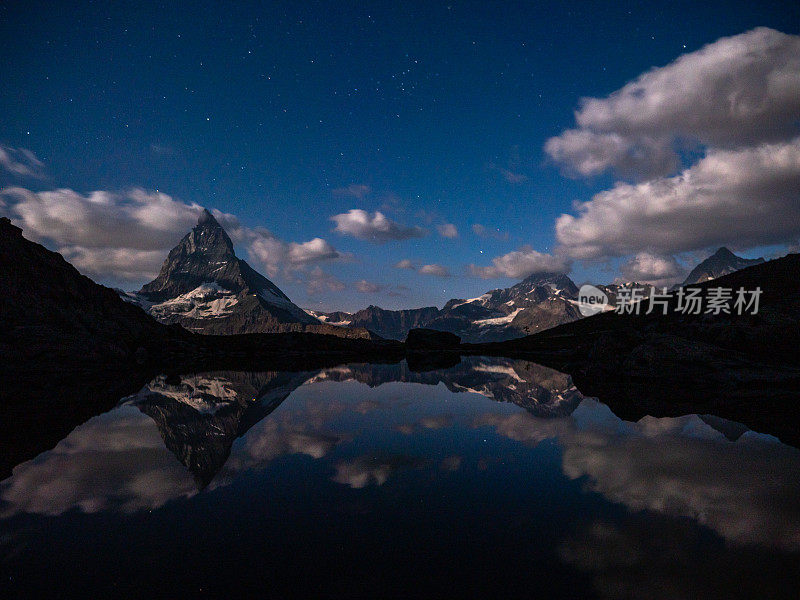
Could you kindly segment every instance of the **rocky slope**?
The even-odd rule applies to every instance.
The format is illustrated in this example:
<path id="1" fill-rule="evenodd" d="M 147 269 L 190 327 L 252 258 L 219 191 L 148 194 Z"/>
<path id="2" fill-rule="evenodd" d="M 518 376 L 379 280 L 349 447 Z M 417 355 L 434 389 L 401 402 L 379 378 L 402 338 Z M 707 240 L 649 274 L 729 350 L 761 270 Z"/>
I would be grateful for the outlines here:
<path id="1" fill-rule="evenodd" d="M 81 274 L 58 254 L 24 238 L 21 230 L 4 217 L 0 222 L 0 312 L 0 353 L 4 369 L 13 366 L 16 371 L 46 371 L 52 366 L 64 371 L 102 368 L 106 366 L 131 366 L 170 340 L 184 339 L 181 332 L 171 330 L 156 322 L 137 306 L 121 301 L 114 290 L 99 285 Z"/>

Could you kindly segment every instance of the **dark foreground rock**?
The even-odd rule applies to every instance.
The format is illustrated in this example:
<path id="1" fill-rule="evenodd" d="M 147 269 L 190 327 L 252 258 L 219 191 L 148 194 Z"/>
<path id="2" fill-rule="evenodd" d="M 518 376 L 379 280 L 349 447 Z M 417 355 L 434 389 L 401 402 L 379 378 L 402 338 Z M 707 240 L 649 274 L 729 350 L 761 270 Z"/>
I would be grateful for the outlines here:
<path id="1" fill-rule="evenodd" d="M 443 350 L 458 351 L 461 341 L 460 337 L 452 333 L 430 329 L 422 328 L 417 329 L 413 329 L 409 332 L 405 342 L 408 350 L 417 351 L 426 351 Z"/>

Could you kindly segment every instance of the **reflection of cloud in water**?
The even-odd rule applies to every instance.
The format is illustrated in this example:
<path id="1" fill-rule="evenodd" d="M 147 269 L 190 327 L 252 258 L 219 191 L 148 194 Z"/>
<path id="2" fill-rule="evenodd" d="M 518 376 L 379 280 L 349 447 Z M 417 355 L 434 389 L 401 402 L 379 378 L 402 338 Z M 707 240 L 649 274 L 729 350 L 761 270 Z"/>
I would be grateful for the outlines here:
<path id="1" fill-rule="evenodd" d="M 173 498 L 192 496 L 196 491 L 194 480 L 189 472 L 167 451 L 152 420 L 132 407 L 124 407 L 92 419 L 75 430 L 52 450 L 16 467 L 11 477 L 0 484 L 3 517 L 22 512 L 57 515 L 74 508 L 89 513 L 110 510 L 125 512 L 157 508 Z"/>
<path id="2" fill-rule="evenodd" d="M 593 586 L 601 597 L 656 600 L 671 600 L 679 598 L 735 598 L 740 597 L 763 598 L 796 597 L 788 590 L 797 589 L 798 575 L 795 557 L 778 555 L 753 546 L 709 547 L 700 530 L 686 521 L 671 519 L 650 513 L 633 515 L 620 524 L 602 521 L 596 521 L 580 529 L 559 545 L 558 554 L 563 561 L 591 575 Z"/>
<path id="3" fill-rule="evenodd" d="M 400 424 L 395 429 L 405 435 L 411 435 L 420 430 L 420 429 L 437 430 L 449 427 L 453 425 L 454 419 L 453 415 L 432 415 L 423 417 L 416 422 L 412 423 Z"/>
<path id="4" fill-rule="evenodd" d="M 453 455 L 445 458 L 441 461 L 440 466 L 441 470 L 446 471 L 454 472 L 459 470 L 463 461 L 462 457 L 458 455 Z"/>
<path id="5" fill-rule="evenodd" d="M 369 456 L 361 456 L 354 459 L 340 462 L 335 465 L 336 472 L 332 479 L 335 482 L 346 485 L 356 489 L 360 489 L 372 484 L 380 486 L 384 484 L 393 473 L 401 469 L 414 468 L 423 465 L 424 461 L 417 458 L 399 455 L 382 458 Z"/>
<path id="6" fill-rule="evenodd" d="M 128 513 L 146 509 L 156 509 L 173 499 L 190 497 L 197 493 L 197 486 L 190 472 L 166 449 L 154 421 L 133 406 L 123 406 L 111 412 L 92 419 L 76 429 L 52 450 L 16 467 L 11 477 L 0 484 L 0 513 L 5 518 L 21 512 L 56 515 L 75 509 L 88 513 L 114 510 Z M 295 426 L 287 426 L 268 418 L 254 426 L 245 438 L 234 444 L 230 458 L 210 488 L 226 486 L 242 471 L 262 469 L 276 456 L 299 453 L 318 459 L 325 456 L 341 438 L 337 436 Z"/>
<path id="7" fill-rule="evenodd" d="M 777 442 L 772 437 L 748 432 L 733 443 L 697 416 L 658 419 L 647 417 L 636 423 L 621 421 L 604 405 L 586 399 L 569 419 L 542 420 L 523 413 L 507 416 L 488 415 L 477 420 L 475 425 L 492 425 L 500 434 L 532 445 L 549 438 L 556 438 L 563 449 L 563 471 L 571 479 L 587 476 L 587 486 L 612 501 L 624 504 L 634 511 L 647 509 L 668 515 L 689 517 L 713 529 L 727 540 L 741 544 L 756 543 L 791 550 L 800 550 L 800 451 Z"/>

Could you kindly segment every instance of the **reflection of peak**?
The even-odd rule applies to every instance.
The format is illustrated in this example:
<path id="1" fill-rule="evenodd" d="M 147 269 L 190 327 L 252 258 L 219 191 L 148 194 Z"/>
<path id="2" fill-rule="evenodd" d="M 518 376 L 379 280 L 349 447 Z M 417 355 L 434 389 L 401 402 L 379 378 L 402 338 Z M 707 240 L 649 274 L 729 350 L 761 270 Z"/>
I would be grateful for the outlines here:
<path id="1" fill-rule="evenodd" d="M 467 392 L 476 393 L 496 401 L 513 403 L 525 409 L 533 415 L 543 417 L 568 415 L 577 407 L 583 397 L 573 384 L 569 376 L 549 368 L 525 361 L 499 358 L 475 357 L 465 357 L 458 365 L 445 369 L 421 372 L 410 371 L 406 362 L 394 364 L 353 364 L 323 371 L 309 381 L 331 380 L 336 381 L 355 380 L 373 387 L 392 382 L 402 382 L 435 385 L 442 383 L 453 393 Z"/>
<path id="2" fill-rule="evenodd" d="M 207 487 L 228 459 L 234 441 L 243 435 L 254 425 L 275 410 L 288 395 L 308 378 L 308 373 L 267 372 L 263 373 L 231 372 L 187 376 L 176 382 L 161 375 L 152 381 L 136 395 L 128 399 L 136 406 L 155 421 L 166 446 L 193 474 L 200 488 Z"/>
<path id="3" fill-rule="evenodd" d="M 342 381 L 355 380 L 374 387 L 391 382 L 402 382 L 435 385 L 442 383 L 453 393 L 473 392 L 494 400 L 516 404 L 539 418 L 569 415 L 583 399 L 568 375 L 525 361 L 470 356 L 455 367 L 436 371 L 412 372 L 405 362 L 393 364 L 355 364 L 328 369 L 320 372 L 221 372 L 191 375 L 180 378 L 158 376 L 127 401 L 154 420 L 167 448 L 193 473 L 199 488 L 205 488 L 228 461 L 233 443 L 271 413 L 300 385 L 322 381 Z"/>

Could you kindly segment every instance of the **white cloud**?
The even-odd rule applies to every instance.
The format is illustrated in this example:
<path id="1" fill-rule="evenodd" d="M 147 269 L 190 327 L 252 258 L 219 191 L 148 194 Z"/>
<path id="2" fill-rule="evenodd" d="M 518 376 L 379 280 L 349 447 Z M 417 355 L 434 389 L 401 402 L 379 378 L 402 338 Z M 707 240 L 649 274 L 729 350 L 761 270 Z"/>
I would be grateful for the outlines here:
<path id="1" fill-rule="evenodd" d="M 33 152 L 24 148 L 15 148 L 0 144 L 0 171 L 5 171 L 17 177 L 34 178 L 42 178 L 44 175 L 44 166 L 43 162 L 39 160 Z"/>
<path id="2" fill-rule="evenodd" d="M 417 266 L 412 260 L 408 259 L 402 259 L 394 265 L 395 268 L 407 270 L 416 270 Z"/>
<path id="3" fill-rule="evenodd" d="M 458 229 L 454 224 L 446 223 L 447 224 L 438 225 L 437 228 L 438 233 L 443 237 L 452 239 L 458 237 Z"/>
<path id="4" fill-rule="evenodd" d="M 154 277 L 170 249 L 197 223 L 202 207 L 176 200 L 166 194 L 134 188 L 120 193 L 97 191 L 84 195 L 69 189 L 35 192 L 19 187 L 0 189 L 0 206 L 24 231 L 27 237 L 35 241 L 51 240 L 59 252 L 85 274 L 101 278 L 141 282 Z M 234 215 L 213 210 L 214 215 L 235 242 L 245 246 L 249 257 L 272 278 L 282 271 L 302 269 L 311 264 L 345 257 L 324 239 L 316 238 L 304 243 L 285 243 L 265 228 L 245 228 Z"/>
<path id="5" fill-rule="evenodd" d="M 358 292 L 363 293 L 377 293 L 383 290 L 384 286 L 376 283 L 370 282 L 364 279 L 361 279 L 355 283 L 355 287 Z"/>
<path id="6" fill-rule="evenodd" d="M 403 240 L 425 236 L 426 230 L 417 226 L 411 227 L 405 226 L 392 221 L 379 211 L 371 214 L 361 209 L 352 209 L 347 212 L 332 216 L 331 220 L 336 223 L 335 232 L 345 235 L 349 235 L 359 239 L 379 243 L 395 240 Z"/>
<path id="7" fill-rule="evenodd" d="M 650 70 L 607 97 L 584 99 L 576 115 L 577 127 L 547 141 L 545 149 L 551 158 L 582 175 L 593 175 L 612 168 L 624 174 L 650 177 L 672 173 L 679 165 L 676 147 L 695 144 L 727 149 L 786 141 L 798 135 L 800 107 L 800 37 L 765 28 L 758 28 L 743 34 L 719 39 L 697 51 L 683 55 L 668 65 Z"/>
<path id="8" fill-rule="evenodd" d="M 340 253 L 329 243 L 325 240 L 320 238 L 316 238 L 304 243 L 290 243 L 287 254 L 289 261 L 293 264 L 304 264 L 310 262 L 316 262 L 322 260 L 331 260 L 341 257 Z"/>
<path id="9" fill-rule="evenodd" d="M 435 263 L 433 264 L 428 264 L 424 265 L 419 268 L 419 273 L 421 274 L 434 276 L 439 277 L 449 277 L 450 273 L 448 269 L 444 266 Z"/>
<path id="10" fill-rule="evenodd" d="M 538 252 L 529 246 L 524 246 L 517 250 L 498 257 L 494 258 L 492 266 L 482 266 L 470 265 L 469 269 L 472 274 L 484 279 L 507 277 L 517 279 L 522 279 L 535 273 L 554 272 L 567 272 L 570 267 L 569 261 L 562 257 Z"/>
<path id="11" fill-rule="evenodd" d="M 562 215 L 556 220 L 556 234 L 562 250 L 572 258 L 592 259 L 610 256 L 624 256 L 641 252 L 664 255 L 735 243 L 739 247 L 775 244 L 797 239 L 800 230 L 800 138 L 791 141 L 737 150 L 709 150 L 708 155 L 678 175 L 635 184 L 618 183 L 611 189 L 597 194 L 590 201 L 577 205 L 578 216 Z"/>
<path id="12" fill-rule="evenodd" d="M 622 266 L 622 275 L 625 281 L 651 284 L 657 286 L 668 286 L 677 282 L 684 275 L 684 270 L 673 256 L 657 256 L 642 251 Z"/>

